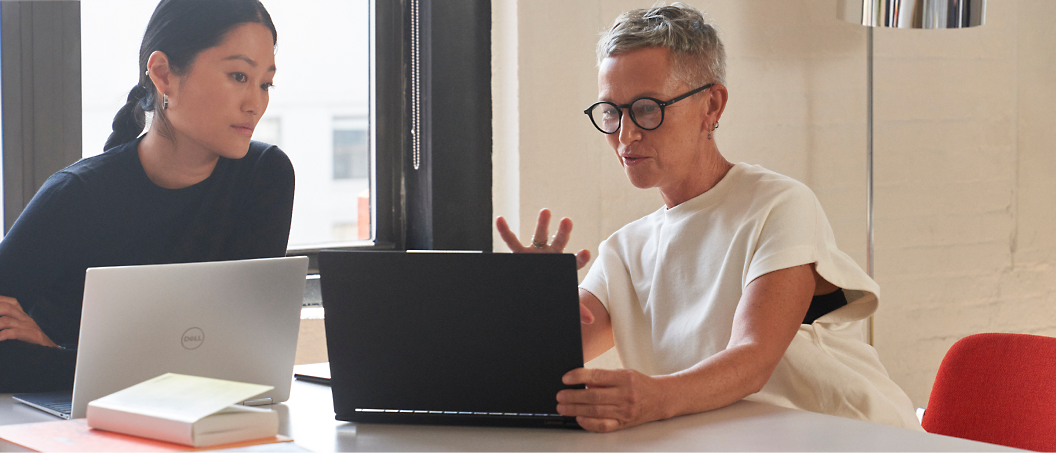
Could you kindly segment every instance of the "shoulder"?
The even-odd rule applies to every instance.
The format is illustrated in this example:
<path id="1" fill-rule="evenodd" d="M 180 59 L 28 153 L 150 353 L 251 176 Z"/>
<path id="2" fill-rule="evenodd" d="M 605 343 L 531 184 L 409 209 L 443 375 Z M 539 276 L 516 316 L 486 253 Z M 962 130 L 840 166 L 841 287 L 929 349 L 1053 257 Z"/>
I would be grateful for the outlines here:
<path id="1" fill-rule="evenodd" d="M 134 164 L 138 164 L 138 156 L 134 147 L 120 146 L 101 154 L 81 159 L 50 176 L 37 193 L 37 197 L 45 197 L 61 193 L 67 193 L 71 195 L 86 194 L 101 188 L 120 183 L 129 179 L 124 176 L 135 169 Z"/>
<path id="2" fill-rule="evenodd" d="M 294 182 L 294 170 L 290 158 L 277 146 L 255 141 L 251 141 L 246 155 L 238 159 L 221 158 L 218 173 L 219 178 L 242 182 L 255 191 L 257 186 L 272 189 L 283 187 L 288 187 L 292 189 Z"/>
<path id="3" fill-rule="evenodd" d="M 50 179 L 70 183 L 75 182 L 88 187 L 93 187 L 100 184 L 107 185 L 130 180 L 124 176 L 141 170 L 136 145 L 138 141 L 112 148 L 101 154 L 81 159 L 56 173 Z"/>
<path id="4" fill-rule="evenodd" d="M 71 225 L 79 223 L 70 219 L 80 219 L 85 214 L 92 211 L 91 203 L 109 178 L 101 177 L 96 158 L 83 159 L 49 176 L 19 215 L 10 233 L 14 237 L 17 229 L 20 234 L 27 226 L 31 229 L 53 229 L 61 225 Z"/>
<path id="5" fill-rule="evenodd" d="M 763 197 L 789 196 L 794 197 L 802 197 L 808 195 L 813 199 L 813 191 L 803 183 L 793 178 L 767 169 L 759 165 L 737 164 L 744 166 L 739 176 L 741 186 L 751 188 L 752 195 Z"/>
<path id="6" fill-rule="evenodd" d="M 242 159 L 259 166 L 271 167 L 290 170 L 292 173 L 293 165 L 286 153 L 277 146 L 261 142 L 252 141 L 246 156 Z"/>
<path id="7" fill-rule="evenodd" d="M 112 205 L 115 196 L 137 192 L 140 187 L 136 186 L 136 171 L 142 173 L 134 143 L 113 148 L 101 154 L 81 159 L 50 176 L 36 193 L 25 211 L 34 214 L 47 213 L 61 213 L 68 216 L 77 212 L 86 213 L 99 209 L 100 202 Z"/>
<path id="8" fill-rule="evenodd" d="M 36 193 L 20 217 L 39 214 L 46 211 L 51 212 L 56 207 L 76 206 L 83 201 L 86 185 L 83 179 L 77 174 L 64 169 L 50 176 Z"/>
<path id="9" fill-rule="evenodd" d="M 754 212 L 767 213 L 776 209 L 790 209 L 795 211 L 806 210 L 813 211 L 817 204 L 816 196 L 810 188 L 798 180 L 772 171 L 758 165 L 751 165 L 740 163 L 735 168 L 739 171 L 735 174 L 736 182 L 727 205 L 741 206 Z"/>
<path id="10" fill-rule="evenodd" d="M 272 183 L 284 183 L 293 184 L 295 177 L 294 168 L 290 159 L 278 146 L 256 141 L 252 141 L 246 156 L 239 160 L 240 166 L 244 167 L 252 174 L 254 179 L 267 178 Z"/>

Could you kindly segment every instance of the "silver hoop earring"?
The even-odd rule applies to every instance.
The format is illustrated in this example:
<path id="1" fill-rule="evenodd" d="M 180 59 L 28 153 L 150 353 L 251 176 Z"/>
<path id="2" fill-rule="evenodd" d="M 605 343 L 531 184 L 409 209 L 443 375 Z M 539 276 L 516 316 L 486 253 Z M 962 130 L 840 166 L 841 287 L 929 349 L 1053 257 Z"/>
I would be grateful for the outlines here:
<path id="1" fill-rule="evenodd" d="M 713 130 L 718 128 L 719 126 L 719 122 L 717 121 L 714 126 L 713 129 Z"/>
<path id="2" fill-rule="evenodd" d="M 163 94 L 163 104 L 162 108 L 163 110 L 167 110 L 169 103 L 169 99 L 167 95 L 168 94 Z"/>

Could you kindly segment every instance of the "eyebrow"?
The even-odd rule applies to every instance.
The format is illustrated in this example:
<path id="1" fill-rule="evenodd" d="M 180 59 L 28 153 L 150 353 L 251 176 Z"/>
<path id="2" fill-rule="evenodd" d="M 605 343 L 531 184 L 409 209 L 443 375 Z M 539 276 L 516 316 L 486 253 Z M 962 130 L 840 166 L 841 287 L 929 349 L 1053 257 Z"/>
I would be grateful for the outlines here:
<path id="1" fill-rule="evenodd" d="M 255 61 L 247 56 L 239 54 L 238 55 L 234 55 L 224 58 L 223 61 L 235 60 L 239 60 L 244 61 L 253 67 L 256 67 L 257 65 Z M 271 65 L 268 69 L 270 73 L 276 71 L 276 65 Z"/>

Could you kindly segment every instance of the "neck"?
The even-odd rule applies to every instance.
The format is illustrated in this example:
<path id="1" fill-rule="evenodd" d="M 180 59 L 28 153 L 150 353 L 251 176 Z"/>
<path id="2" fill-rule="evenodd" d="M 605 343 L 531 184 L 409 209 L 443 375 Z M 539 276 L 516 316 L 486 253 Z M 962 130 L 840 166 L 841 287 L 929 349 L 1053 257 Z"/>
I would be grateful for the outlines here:
<path id="1" fill-rule="evenodd" d="M 668 188 L 661 187 L 660 192 L 667 208 L 670 209 L 702 194 L 711 189 L 720 182 L 734 165 L 723 157 L 716 148 L 713 147 L 702 154 L 707 157 L 702 158 L 690 173 L 674 187 Z"/>
<path id="2" fill-rule="evenodd" d="M 190 140 L 181 137 L 177 134 L 173 134 L 173 139 L 165 138 L 156 130 L 152 128 L 140 142 L 137 151 L 142 165 L 148 177 L 154 184 L 167 189 L 178 189 L 188 187 L 204 180 L 211 175 L 220 156 L 199 146 L 190 145 Z"/>

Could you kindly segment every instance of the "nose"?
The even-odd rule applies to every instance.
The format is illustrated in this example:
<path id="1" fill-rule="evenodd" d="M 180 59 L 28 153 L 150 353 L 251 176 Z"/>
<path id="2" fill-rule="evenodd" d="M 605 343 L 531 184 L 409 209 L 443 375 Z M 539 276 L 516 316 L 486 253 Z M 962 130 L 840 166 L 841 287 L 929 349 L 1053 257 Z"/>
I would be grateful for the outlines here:
<path id="1" fill-rule="evenodd" d="M 621 117 L 620 130 L 618 131 L 620 143 L 626 145 L 628 145 L 641 138 L 641 130 L 635 122 L 630 117 L 631 114 L 629 108 L 623 112 L 623 116 Z"/>
<path id="2" fill-rule="evenodd" d="M 248 93 L 244 96 L 242 108 L 244 112 L 259 116 L 263 114 L 267 107 L 269 99 L 268 92 L 258 87 L 248 89 Z"/>

